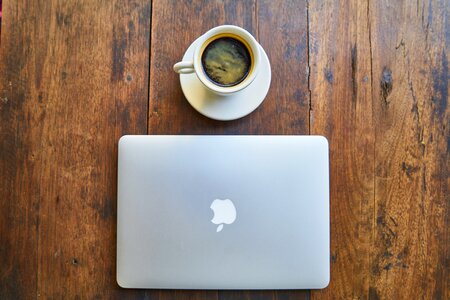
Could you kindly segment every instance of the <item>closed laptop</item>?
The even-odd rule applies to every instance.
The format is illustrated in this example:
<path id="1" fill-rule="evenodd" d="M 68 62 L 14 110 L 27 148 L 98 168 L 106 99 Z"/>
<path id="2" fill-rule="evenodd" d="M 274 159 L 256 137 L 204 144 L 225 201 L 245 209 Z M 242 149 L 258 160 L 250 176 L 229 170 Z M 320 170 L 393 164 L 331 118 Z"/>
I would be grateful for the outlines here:
<path id="1" fill-rule="evenodd" d="M 123 136 L 119 142 L 118 167 L 117 273 L 117 280 L 120 286 L 128 288 L 215 289 L 301 289 L 322 288 L 328 285 L 330 270 L 329 258 L 330 250 L 329 217 L 329 179 L 328 144 L 326 138 L 319 136 Z"/>

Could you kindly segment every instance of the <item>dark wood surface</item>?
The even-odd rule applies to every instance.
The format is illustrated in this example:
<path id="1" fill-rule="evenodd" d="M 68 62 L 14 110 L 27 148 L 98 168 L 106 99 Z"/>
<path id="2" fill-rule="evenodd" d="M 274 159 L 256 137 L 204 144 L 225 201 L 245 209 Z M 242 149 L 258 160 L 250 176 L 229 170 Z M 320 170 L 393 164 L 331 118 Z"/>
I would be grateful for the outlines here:
<path id="1" fill-rule="evenodd" d="M 239 1 L 87 0 L 75 1 L 53 0 L 4 0 L 0 42 L 0 299 L 390 299 L 449 299 L 449 190 L 449 77 L 450 9 L 447 0 L 427 1 L 317 1 Z M 329 139 L 331 178 L 331 282 L 328 288 L 318 291 L 201 291 L 123 290 L 116 285 L 115 275 L 117 141 L 122 134 L 323 134 Z M 237 24 L 251 31 L 266 51 L 272 64 L 272 84 L 267 98 L 257 110 L 245 118 L 229 122 L 213 121 L 198 114 L 185 100 L 172 67 L 192 41 L 210 28 L 222 24 Z"/>

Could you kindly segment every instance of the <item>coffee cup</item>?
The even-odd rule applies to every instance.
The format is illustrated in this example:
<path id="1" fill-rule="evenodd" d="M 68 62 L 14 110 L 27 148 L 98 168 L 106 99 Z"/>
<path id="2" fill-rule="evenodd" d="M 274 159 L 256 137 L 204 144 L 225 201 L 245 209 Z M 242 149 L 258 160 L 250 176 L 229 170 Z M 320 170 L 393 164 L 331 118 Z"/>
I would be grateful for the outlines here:
<path id="1" fill-rule="evenodd" d="M 198 78 L 206 88 L 215 93 L 221 95 L 229 95 L 238 92 L 250 85 L 257 75 L 260 63 L 260 46 L 252 35 L 244 29 L 237 26 L 229 25 L 223 25 L 211 29 L 201 36 L 198 40 L 193 56 L 190 60 L 182 61 L 175 64 L 173 68 L 176 73 L 183 74 L 195 73 Z"/>

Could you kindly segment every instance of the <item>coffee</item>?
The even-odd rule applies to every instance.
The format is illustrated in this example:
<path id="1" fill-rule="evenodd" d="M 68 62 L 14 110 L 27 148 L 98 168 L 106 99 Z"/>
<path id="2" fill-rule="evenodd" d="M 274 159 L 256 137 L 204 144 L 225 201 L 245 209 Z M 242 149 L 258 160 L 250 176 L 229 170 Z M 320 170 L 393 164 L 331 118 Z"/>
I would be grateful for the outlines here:
<path id="1" fill-rule="evenodd" d="M 244 80 L 249 73 L 251 66 L 251 56 L 247 47 L 240 41 L 234 38 L 228 37 L 222 37 L 214 40 L 208 44 L 202 54 L 201 58 L 202 66 L 207 77 L 214 83 L 220 86 L 226 87 L 235 86 Z"/>

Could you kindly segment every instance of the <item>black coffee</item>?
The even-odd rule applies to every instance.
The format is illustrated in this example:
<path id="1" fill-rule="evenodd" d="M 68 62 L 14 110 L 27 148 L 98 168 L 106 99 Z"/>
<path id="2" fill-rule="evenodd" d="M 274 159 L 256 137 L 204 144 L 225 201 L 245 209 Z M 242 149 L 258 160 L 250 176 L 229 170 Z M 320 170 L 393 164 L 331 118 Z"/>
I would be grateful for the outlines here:
<path id="1" fill-rule="evenodd" d="M 208 78 L 216 84 L 222 86 L 227 87 L 236 85 L 243 81 L 248 75 L 251 65 L 251 57 L 248 49 L 243 43 L 236 39 L 229 37 L 225 37 L 223 38 L 219 38 L 211 42 L 205 49 L 201 59 L 203 68 Z"/>

